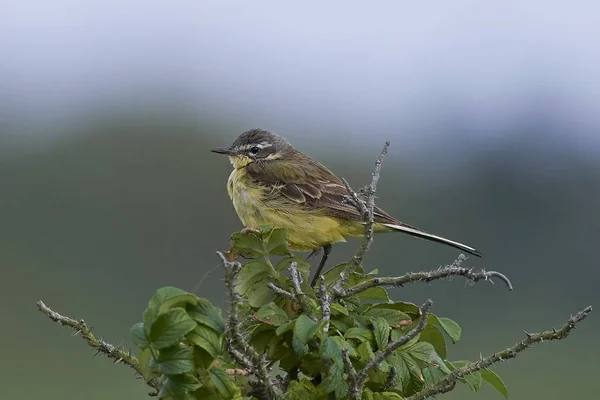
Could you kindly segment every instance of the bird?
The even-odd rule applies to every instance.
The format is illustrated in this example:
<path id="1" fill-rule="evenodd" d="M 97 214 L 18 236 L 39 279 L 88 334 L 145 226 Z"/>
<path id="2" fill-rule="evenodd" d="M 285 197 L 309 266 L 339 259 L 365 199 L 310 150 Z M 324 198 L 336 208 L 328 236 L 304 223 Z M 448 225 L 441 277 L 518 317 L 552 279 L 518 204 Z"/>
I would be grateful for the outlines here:
<path id="1" fill-rule="evenodd" d="M 323 249 L 323 256 L 312 281 L 313 286 L 325 263 L 334 243 L 345 242 L 347 238 L 364 236 L 365 232 L 363 217 L 355 205 L 348 201 L 349 192 L 343 181 L 324 165 L 298 150 L 284 137 L 266 130 L 257 128 L 243 131 L 230 146 L 215 148 L 210 151 L 228 156 L 233 168 L 227 182 L 227 191 L 238 216 L 245 227 L 254 228 L 266 226 L 287 230 L 289 247 L 295 251 L 312 251 L 311 255 Z M 376 205 L 373 210 L 374 232 L 402 232 L 412 236 L 447 245 L 481 258 L 481 253 L 472 247 L 428 232 L 400 221 Z"/>

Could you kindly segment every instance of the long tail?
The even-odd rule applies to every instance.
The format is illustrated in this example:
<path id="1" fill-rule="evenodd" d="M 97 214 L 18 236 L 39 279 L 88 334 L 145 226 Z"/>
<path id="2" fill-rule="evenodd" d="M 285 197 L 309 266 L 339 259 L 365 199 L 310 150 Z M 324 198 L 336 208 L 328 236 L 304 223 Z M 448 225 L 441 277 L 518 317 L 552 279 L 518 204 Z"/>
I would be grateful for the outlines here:
<path id="1" fill-rule="evenodd" d="M 413 236 L 436 242 L 444 244 L 464 251 L 478 257 L 482 257 L 482 253 L 471 247 L 461 243 L 454 241 L 435 235 L 427 233 L 409 225 L 403 224 L 402 225 L 396 224 L 384 223 L 383 225 L 390 228 L 394 230 L 403 232 Z"/>

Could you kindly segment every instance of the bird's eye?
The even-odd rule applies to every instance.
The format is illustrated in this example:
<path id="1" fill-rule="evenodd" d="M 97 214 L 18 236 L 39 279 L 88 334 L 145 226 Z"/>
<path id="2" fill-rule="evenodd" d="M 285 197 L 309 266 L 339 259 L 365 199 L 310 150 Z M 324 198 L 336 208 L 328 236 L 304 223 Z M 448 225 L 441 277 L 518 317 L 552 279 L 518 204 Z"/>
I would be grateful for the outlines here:
<path id="1" fill-rule="evenodd" d="M 253 154 L 257 154 L 259 151 L 260 150 L 259 147 L 255 146 L 251 148 L 250 149 L 250 153 Z"/>

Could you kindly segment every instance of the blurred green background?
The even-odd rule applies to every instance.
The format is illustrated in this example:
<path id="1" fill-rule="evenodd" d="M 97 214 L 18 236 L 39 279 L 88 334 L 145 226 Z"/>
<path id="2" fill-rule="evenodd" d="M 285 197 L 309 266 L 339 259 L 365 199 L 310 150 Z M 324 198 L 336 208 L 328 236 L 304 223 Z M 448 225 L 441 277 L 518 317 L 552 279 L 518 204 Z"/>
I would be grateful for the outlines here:
<path id="1" fill-rule="evenodd" d="M 500 282 L 466 287 L 462 278 L 392 290 L 393 298 L 420 303 L 432 297 L 436 314 L 453 318 L 463 326 L 463 341 L 449 348 L 450 359 L 475 359 L 520 341 L 525 333 L 561 325 L 573 311 L 599 302 L 597 248 L 600 235 L 600 145 L 595 107 L 599 103 L 597 85 L 584 83 L 597 72 L 598 56 L 588 52 L 597 26 L 591 24 L 594 4 L 575 11 L 547 5 L 537 14 L 541 2 L 497 9 L 477 7 L 470 1 L 453 2 L 433 12 L 424 6 L 386 3 L 378 8 L 345 4 L 343 19 L 336 3 L 316 8 L 264 3 L 254 6 L 228 2 L 186 3 L 180 7 L 132 2 L 129 6 L 112 1 L 75 4 L 66 0 L 46 6 L 32 2 L 8 2 L 0 29 L 0 46 L 8 55 L 0 66 L 0 201 L 1 335 L 4 348 L 0 372 L 0 396 L 13 399 L 145 399 L 148 388 L 127 369 L 93 355 L 85 343 L 35 310 L 39 298 L 58 311 L 88 321 L 104 339 L 130 347 L 129 328 L 138 321 L 149 297 L 159 286 L 174 285 L 224 305 L 225 293 L 220 269 L 203 276 L 219 264 L 214 251 L 227 248 L 229 235 L 241 227 L 224 188 L 230 169 L 227 159 L 209 152 L 212 147 L 230 144 L 241 131 L 257 126 L 276 131 L 358 187 L 367 183 L 375 160 L 385 139 L 392 143 L 380 182 L 378 204 L 400 219 L 434 233 L 472 245 L 484 253 L 484 259 L 468 259 L 468 266 L 502 271 L 511 278 L 516 290 L 508 293 Z M 600 352 L 596 337 L 600 321 L 594 314 L 567 341 L 545 343 L 496 368 L 508 386 L 511 399 L 595 398 Z M 402 235 L 378 235 L 365 265 L 386 275 L 432 268 L 454 261 L 455 250 Z M 500 399 L 499 395 L 486 386 L 477 395 L 460 386 L 448 399 Z M 334 246 L 332 265 L 345 260 L 356 250 L 357 240 Z"/>

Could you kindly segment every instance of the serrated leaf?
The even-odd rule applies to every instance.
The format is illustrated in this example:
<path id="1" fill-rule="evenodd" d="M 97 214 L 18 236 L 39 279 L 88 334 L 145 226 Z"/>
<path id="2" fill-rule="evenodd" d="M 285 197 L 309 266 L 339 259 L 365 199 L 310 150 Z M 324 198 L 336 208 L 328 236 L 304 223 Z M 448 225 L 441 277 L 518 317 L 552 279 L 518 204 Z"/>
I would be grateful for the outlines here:
<path id="1" fill-rule="evenodd" d="M 460 339 L 462 330 L 458 324 L 454 321 L 448 318 L 441 317 L 437 317 L 433 316 L 432 319 L 432 323 L 438 326 L 449 336 L 453 343 L 457 343 Z"/>
<path id="2" fill-rule="evenodd" d="M 438 328 L 432 325 L 427 325 L 420 335 L 420 341 L 427 342 L 432 344 L 437 354 L 444 359 L 447 357 L 446 341 L 445 337 L 442 333 Z"/>
<path id="3" fill-rule="evenodd" d="M 385 318 L 379 317 L 375 317 L 372 321 L 374 329 L 373 329 L 375 340 L 378 350 L 382 350 L 386 348 L 388 344 L 390 332 L 390 327 L 388 323 Z"/>
<path id="4" fill-rule="evenodd" d="M 180 394 L 189 393 L 193 392 L 202 386 L 199 380 L 194 376 L 190 374 L 181 374 L 179 375 L 172 375 L 168 376 L 164 383 L 163 390 L 171 394 Z"/>
<path id="5" fill-rule="evenodd" d="M 336 357 L 333 361 L 328 371 L 325 375 L 322 383 L 321 388 L 323 392 L 328 394 L 334 391 L 341 385 L 346 382 L 343 378 L 344 372 L 344 366 L 343 361 L 341 357 Z"/>
<path id="6" fill-rule="evenodd" d="M 366 328 L 364 328 L 355 327 L 349 329 L 345 332 L 344 337 L 347 339 L 356 339 L 362 342 L 369 341 L 373 340 L 373 335 L 372 331 Z"/>
<path id="7" fill-rule="evenodd" d="M 383 304 L 379 304 L 373 307 L 380 308 L 385 308 L 397 310 L 402 312 L 408 315 L 408 319 L 413 319 L 420 316 L 420 308 L 416 304 L 408 302 L 395 302 L 393 303 Z"/>
<path id="8" fill-rule="evenodd" d="M 234 253 L 240 255 L 245 258 L 250 259 L 256 258 L 260 257 L 264 255 L 263 241 L 255 234 L 251 232 L 245 233 L 239 232 L 235 232 L 231 237 L 231 248 Z"/>
<path id="9" fill-rule="evenodd" d="M 149 301 L 149 302 L 143 315 L 143 320 L 145 328 L 149 329 L 152 325 L 158 316 L 160 314 L 175 306 L 180 306 L 185 307 L 186 304 L 195 304 L 198 300 L 197 296 L 193 295 L 175 287 L 167 286 L 168 287 L 158 288 Z"/>
<path id="10" fill-rule="evenodd" d="M 285 311 L 272 302 L 262 306 L 256 313 L 255 316 L 258 320 L 266 322 L 274 326 L 279 326 L 290 321 Z"/>
<path id="11" fill-rule="evenodd" d="M 198 325 L 194 330 L 187 335 L 187 339 L 195 345 L 203 349 L 209 353 L 214 359 L 218 358 L 221 354 L 223 349 L 222 338 L 221 336 L 217 334 L 214 330 L 203 325 Z"/>
<path id="12" fill-rule="evenodd" d="M 313 337 L 316 332 L 318 325 L 307 316 L 305 315 L 300 315 L 296 320 L 294 328 L 294 336 L 300 343 L 305 344 Z"/>
<path id="13" fill-rule="evenodd" d="M 208 300 L 203 298 L 199 298 L 197 304 L 193 305 L 188 305 L 187 310 L 190 317 L 199 323 L 207 326 L 215 330 L 217 333 L 222 334 L 225 332 L 225 323 L 222 317 L 220 309 L 215 306 Z"/>
<path id="14" fill-rule="evenodd" d="M 432 386 L 434 385 L 443 379 L 446 375 L 441 371 L 437 368 L 435 366 L 429 365 L 430 366 L 425 366 L 422 371 L 424 379 L 425 379 L 425 384 L 428 386 Z"/>
<path id="15" fill-rule="evenodd" d="M 299 357 L 303 357 L 307 355 L 308 353 L 308 345 L 303 343 L 294 335 L 292 339 L 292 346 L 294 351 Z"/>
<path id="16" fill-rule="evenodd" d="M 403 383 L 403 389 L 412 388 L 421 388 L 424 382 L 424 378 L 421 369 L 412 356 L 404 352 L 399 352 L 399 356 L 405 364 L 408 370 L 410 377 L 409 381 Z"/>
<path id="17" fill-rule="evenodd" d="M 465 376 L 463 379 L 466 384 L 475 392 L 479 390 L 483 381 L 481 373 L 477 371 Z M 469 361 L 453 361 L 452 363 L 448 363 L 449 368 L 452 370 L 462 368 L 473 363 Z"/>
<path id="18" fill-rule="evenodd" d="M 192 349 L 188 346 L 180 344 L 161 349 L 157 360 L 159 373 L 170 375 L 182 374 L 190 371 L 194 368 L 193 355 Z"/>
<path id="19" fill-rule="evenodd" d="M 261 281 L 257 283 L 250 288 L 246 294 L 247 299 L 250 306 L 254 308 L 259 308 L 265 304 L 269 303 L 277 298 L 277 296 L 273 290 L 268 287 L 268 283 L 272 282 L 271 278 L 266 278 Z"/>
<path id="20" fill-rule="evenodd" d="M 288 270 L 292 262 L 296 262 L 296 268 L 303 278 L 304 281 L 308 281 L 308 277 L 310 273 L 311 264 L 303 258 L 293 256 L 289 257 L 286 257 L 282 259 L 276 264 L 275 269 L 280 272 L 286 270 Z"/>
<path id="21" fill-rule="evenodd" d="M 214 367 L 209 370 L 209 376 L 211 381 L 215 386 L 222 399 L 230 400 L 240 396 L 240 390 L 235 383 L 231 377 L 220 367 Z"/>
<path id="22" fill-rule="evenodd" d="M 342 350 L 338 342 L 331 337 L 327 337 L 322 343 L 321 346 L 320 353 L 322 357 L 331 359 L 343 356 L 342 355 Z"/>
<path id="23" fill-rule="evenodd" d="M 362 300 L 367 300 L 386 301 L 384 302 L 390 301 L 390 299 L 387 292 L 384 288 L 380 287 L 375 287 L 362 291 L 356 295 Z"/>
<path id="24" fill-rule="evenodd" d="M 435 350 L 431 344 L 426 342 L 417 342 L 412 346 L 407 349 L 406 348 L 406 352 L 416 359 L 422 361 L 426 363 L 431 363 L 433 359 L 434 359 L 436 355 Z"/>
<path id="25" fill-rule="evenodd" d="M 363 364 L 365 364 L 369 362 L 374 356 L 374 355 L 370 342 L 366 341 L 365 341 L 358 346 L 357 351 L 359 358 Z"/>
<path id="26" fill-rule="evenodd" d="M 308 379 L 304 378 L 299 381 L 292 380 L 289 385 L 287 392 L 285 396 L 286 400 L 317 400 L 318 392 L 315 386 Z"/>
<path id="27" fill-rule="evenodd" d="M 203 348 L 196 345 L 193 347 L 194 361 L 196 367 L 203 370 L 207 370 L 214 364 L 215 358 Z"/>
<path id="28" fill-rule="evenodd" d="M 335 266 L 330 269 L 324 274 L 326 282 L 329 285 L 335 283 L 340 277 L 340 273 L 345 270 L 348 266 L 348 264 L 347 263 L 343 263 Z"/>
<path id="29" fill-rule="evenodd" d="M 183 308 L 172 308 L 158 316 L 150 328 L 150 332 L 148 336 L 149 341 L 152 346 L 157 349 L 165 348 L 173 345 L 179 342 L 184 336 L 195 328 L 197 324 L 187 313 Z"/>
<path id="30" fill-rule="evenodd" d="M 403 400 L 403 397 L 398 394 L 394 392 L 380 392 L 378 393 L 373 393 L 373 400 Z"/>
<path id="31" fill-rule="evenodd" d="M 245 295 L 248 291 L 251 288 L 258 282 L 262 280 L 266 277 L 271 275 L 271 270 L 269 266 L 265 262 L 259 261 L 251 261 L 245 264 L 244 264 L 239 273 L 236 285 L 236 291 L 242 295 Z"/>
<path id="32" fill-rule="evenodd" d="M 403 321 L 410 321 L 411 317 L 407 314 L 401 311 L 392 308 L 384 307 L 388 304 L 379 304 L 370 308 L 363 313 L 364 316 L 369 317 L 380 317 L 385 319 L 391 327 L 395 327 Z"/>
<path id="33" fill-rule="evenodd" d="M 508 391 L 506 386 L 502 379 L 494 372 L 488 369 L 484 369 L 480 371 L 480 373 L 483 380 L 494 388 L 506 399 L 508 399 Z"/>
<path id="34" fill-rule="evenodd" d="M 285 229 L 278 228 L 273 230 L 269 236 L 267 246 L 267 250 L 268 254 L 273 255 L 286 255 L 290 254 L 289 247 L 288 249 L 287 233 Z"/>
<path id="35" fill-rule="evenodd" d="M 139 349 L 143 349 L 149 347 L 149 343 L 146 335 L 146 331 L 144 327 L 144 324 L 140 322 L 134 325 L 131 329 L 132 341 Z"/>
<path id="36" fill-rule="evenodd" d="M 151 366 L 153 360 L 152 351 L 149 347 L 140 351 L 138 355 L 138 360 L 141 372 L 144 379 L 148 381 L 156 375 L 159 375 L 155 371 Z"/>
<path id="37" fill-rule="evenodd" d="M 295 323 L 295 321 L 290 321 L 290 322 L 282 324 L 283 325 L 278 326 L 275 332 L 276 335 L 280 336 L 284 333 L 292 329 Z"/>
<path id="38" fill-rule="evenodd" d="M 341 314 L 345 316 L 348 316 L 349 314 L 348 310 L 344 307 L 338 303 L 332 303 L 330 307 L 333 315 Z"/>

